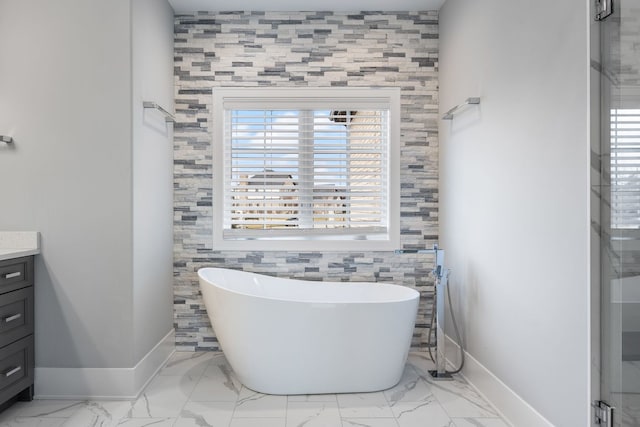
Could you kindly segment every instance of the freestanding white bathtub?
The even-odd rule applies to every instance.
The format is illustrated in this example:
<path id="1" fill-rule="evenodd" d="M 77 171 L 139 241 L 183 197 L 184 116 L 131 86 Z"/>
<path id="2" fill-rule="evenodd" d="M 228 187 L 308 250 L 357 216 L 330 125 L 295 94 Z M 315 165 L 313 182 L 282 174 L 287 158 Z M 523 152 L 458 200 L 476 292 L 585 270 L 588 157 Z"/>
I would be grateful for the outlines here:
<path id="1" fill-rule="evenodd" d="M 419 292 L 403 286 L 375 283 L 347 283 L 317 282 L 277 278 L 246 272 L 217 268 L 204 268 L 197 271 L 205 305 L 214 330 L 229 363 L 241 382 L 252 390 L 269 394 L 310 394 L 382 391 L 399 383 L 408 354 L 417 312 Z"/>

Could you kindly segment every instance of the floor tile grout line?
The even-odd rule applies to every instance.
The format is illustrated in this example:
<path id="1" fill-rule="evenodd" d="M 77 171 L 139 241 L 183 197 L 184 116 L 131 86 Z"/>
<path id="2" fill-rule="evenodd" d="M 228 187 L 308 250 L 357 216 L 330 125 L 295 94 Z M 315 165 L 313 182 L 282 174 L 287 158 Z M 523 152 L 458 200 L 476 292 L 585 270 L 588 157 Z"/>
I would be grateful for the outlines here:
<path id="1" fill-rule="evenodd" d="M 234 402 L 233 403 L 233 409 L 231 412 L 231 416 L 227 424 L 227 427 L 230 427 L 233 422 L 237 405 L 238 400 L 244 386 L 243 384 L 242 384 Z M 212 357 L 207 367 L 203 372 L 203 376 L 204 378 L 204 373 L 210 366 L 214 365 L 218 366 L 218 363 L 213 363 L 218 356 L 222 356 L 224 359 L 224 364 L 231 369 L 229 363 L 223 353 L 221 351 Z M 189 400 L 191 402 L 191 396 Z"/>
<path id="2" fill-rule="evenodd" d="M 212 363 L 212 361 L 215 356 L 209 356 L 209 360 L 206 365 L 208 365 L 202 371 L 199 376 L 194 382 L 193 386 L 187 397 L 187 398 L 181 407 L 173 423 L 172 422 L 172 427 L 175 427 L 176 424 L 181 417 L 185 407 L 189 403 L 197 385 L 203 377 L 206 370 Z M 188 375 L 189 369 L 188 369 L 181 375 L 176 375 L 184 377 Z M 191 360 L 195 357 L 191 357 L 184 360 Z M 196 357 L 202 357 L 201 355 Z"/>
<path id="3" fill-rule="evenodd" d="M 390 388 L 382 391 L 383 396 L 387 402 L 393 416 L 394 424 L 395 422 L 396 427 L 399 426 L 399 422 L 393 410 L 393 405 L 392 403 L 387 396 L 387 393 L 384 393 L 388 390 L 390 390 L 394 388 L 399 384 L 402 382 L 402 376 L 400 380 L 397 384 Z M 408 363 L 408 359 L 405 365 L 405 367 Z M 414 368 L 414 371 L 417 375 L 417 371 L 416 373 Z"/>
<path id="4" fill-rule="evenodd" d="M 492 409 L 495 414 L 495 417 L 501 420 L 510 427 L 511 424 L 504 415 L 501 410 L 496 407 L 493 402 L 488 399 L 485 395 L 475 384 L 468 380 L 464 374 L 464 372 L 460 372 L 460 376 L 481 399 Z"/>
<path id="5" fill-rule="evenodd" d="M 341 408 L 340 402 L 338 398 L 338 394 L 335 394 L 336 403 L 338 410 L 338 412 L 340 419 L 341 426 L 344 427 L 344 419 Z"/>
<path id="6" fill-rule="evenodd" d="M 234 407 L 233 409 L 231 418 L 229 422 L 229 426 L 232 424 L 234 419 L 236 419 L 236 411 L 238 406 L 238 402 L 240 399 L 240 395 L 242 395 L 242 392 L 245 388 L 244 384 L 241 383 L 241 386 L 238 394 L 234 403 Z"/>
<path id="7" fill-rule="evenodd" d="M 436 403 L 441 407 L 444 412 L 449 418 L 451 421 L 453 418 L 449 410 L 445 407 L 440 400 L 437 395 L 437 393 L 432 393 L 433 398 Z M 438 388 L 437 384 L 436 383 L 437 380 L 433 380 L 429 381 L 430 386 L 436 386 L 436 388 Z M 444 387 L 439 387 L 441 389 L 445 391 L 446 392 L 450 392 Z M 459 381 L 454 377 L 453 376 L 454 380 L 452 381 Z M 455 427 L 455 423 L 454 421 L 454 425 Z"/>
<path id="8" fill-rule="evenodd" d="M 289 398 L 288 396 L 290 395 L 286 395 L 285 406 L 285 410 L 284 417 L 285 427 L 287 427 L 288 413 L 289 409 L 288 406 Z"/>
<path id="9" fill-rule="evenodd" d="M 451 415 L 450 411 L 440 401 L 436 393 L 434 393 L 434 399 L 438 402 L 450 419 L 457 418 L 497 418 L 505 422 L 501 415 L 496 410 L 492 404 L 480 394 L 477 391 L 466 379 L 463 375 L 458 376 L 454 376 L 454 382 L 461 384 L 466 384 L 470 390 L 476 393 L 477 397 L 491 409 L 495 414 L 487 417 L 485 416 L 474 417 L 456 416 Z M 440 390 L 453 395 L 464 400 L 474 407 L 479 408 L 481 411 L 486 412 L 486 408 L 473 401 L 465 392 L 464 388 L 461 390 L 453 391 L 445 387 L 438 387 Z M 435 386 L 437 384 L 431 381 L 431 384 Z"/>

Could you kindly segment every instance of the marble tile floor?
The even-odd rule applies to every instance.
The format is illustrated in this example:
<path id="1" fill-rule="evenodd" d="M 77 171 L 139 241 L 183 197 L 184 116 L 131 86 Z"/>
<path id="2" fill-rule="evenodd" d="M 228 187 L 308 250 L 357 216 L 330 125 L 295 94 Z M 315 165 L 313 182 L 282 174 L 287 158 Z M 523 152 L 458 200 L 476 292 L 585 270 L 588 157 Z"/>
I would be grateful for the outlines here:
<path id="1" fill-rule="evenodd" d="M 136 401 L 71 401 L 37 400 L 17 403 L 0 414 L 0 427 L 108 427 L 115 426 L 138 427 L 146 426 L 161 427 L 439 427 L 504 427 L 509 426 L 491 406 L 484 400 L 459 375 L 451 382 L 433 382 L 426 371 L 433 366 L 425 353 L 411 352 L 401 382 L 395 387 L 386 391 L 370 393 L 287 396 L 264 395 L 246 388 L 238 381 L 222 353 L 204 352 L 179 352 L 174 354 Z"/>

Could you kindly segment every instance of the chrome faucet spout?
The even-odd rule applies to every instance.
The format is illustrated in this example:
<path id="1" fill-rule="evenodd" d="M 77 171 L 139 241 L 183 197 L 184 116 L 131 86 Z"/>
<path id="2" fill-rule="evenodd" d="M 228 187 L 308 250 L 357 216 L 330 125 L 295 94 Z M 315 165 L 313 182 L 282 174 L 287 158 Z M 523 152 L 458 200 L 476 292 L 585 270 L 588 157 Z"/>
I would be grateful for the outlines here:
<path id="1" fill-rule="evenodd" d="M 442 279 L 444 272 L 444 250 L 440 249 L 437 244 L 434 244 L 432 249 L 400 249 L 394 250 L 394 253 L 398 255 L 403 254 L 435 254 L 434 267 L 432 270 L 432 274 L 438 279 Z"/>

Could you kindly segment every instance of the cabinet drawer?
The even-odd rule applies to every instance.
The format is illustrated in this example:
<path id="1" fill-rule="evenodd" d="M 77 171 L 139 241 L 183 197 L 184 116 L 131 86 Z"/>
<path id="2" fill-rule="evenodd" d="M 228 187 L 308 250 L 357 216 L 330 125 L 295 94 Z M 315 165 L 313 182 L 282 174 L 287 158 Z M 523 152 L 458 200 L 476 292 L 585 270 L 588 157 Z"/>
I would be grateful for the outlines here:
<path id="1" fill-rule="evenodd" d="M 0 349 L 0 400 L 4 400 L 12 396 L 33 384 L 34 352 L 34 341 L 32 335 Z"/>
<path id="2" fill-rule="evenodd" d="M 0 347 L 4 346 L 33 333 L 34 327 L 33 321 L 34 293 L 34 288 L 30 286 L 25 288 L 0 295 Z"/>
<path id="3" fill-rule="evenodd" d="M 25 257 L 8 260 L 0 261 L 0 293 L 7 292 L 22 288 L 26 286 L 33 285 L 33 256 Z"/>

